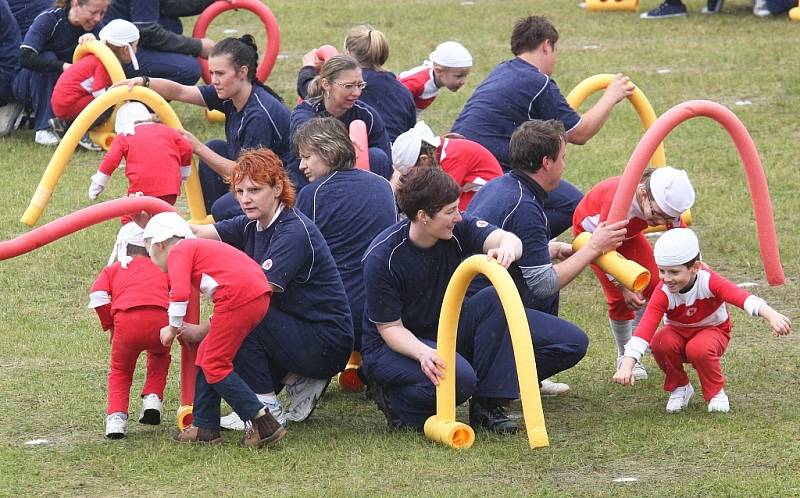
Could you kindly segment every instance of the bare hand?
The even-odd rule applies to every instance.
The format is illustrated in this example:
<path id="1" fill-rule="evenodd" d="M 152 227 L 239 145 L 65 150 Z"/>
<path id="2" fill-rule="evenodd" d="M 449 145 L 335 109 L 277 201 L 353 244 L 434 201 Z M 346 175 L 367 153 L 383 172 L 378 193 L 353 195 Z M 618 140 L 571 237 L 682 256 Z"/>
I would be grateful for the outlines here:
<path id="1" fill-rule="evenodd" d="M 208 38 L 200 38 L 201 45 L 201 49 L 199 57 L 207 59 L 211 51 L 215 47 L 215 42 Z"/>
<path id="2" fill-rule="evenodd" d="M 144 86 L 143 77 L 133 77 L 135 78 L 125 79 L 111 85 L 112 89 L 113 88 L 124 86 L 127 86 L 128 91 L 132 91 L 135 86 Z"/>
<path id="3" fill-rule="evenodd" d="M 505 268 L 507 269 L 510 265 L 515 259 L 513 253 L 502 248 L 492 248 L 487 253 L 487 260 L 494 259 Z"/>
<path id="4" fill-rule="evenodd" d="M 96 40 L 96 37 L 91 33 L 85 33 L 78 38 L 78 44 L 83 44 Z"/>
<path id="5" fill-rule="evenodd" d="M 207 326 L 184 322 L 180 328 L 177 336 L 189 343 L 199 343 L 207 334 L 208 330 Z"/>
<path id="6" fill-rule="evenodd" d="M 314 67 L 315 71 L 319 72 L 319 70 L 323 62 L 317 55 L 316 49 L 310 51 L 303 55 L 302 62 L 303 66 L 310 66 Z"/>
<path id="7" fill-rule="evenodd" d="M 630 309 L 634 311 L 638 310 L 646 304 L 646 300 L 641 293 L 634 292 L 624 287 L 621 287 L 620 290 L 623 296 L 626 306 Z"/>
<path id="8" fill-rule="evenodd" d="M 613 377 L 613 382 L 623 385 L 634 385 L 635 381 L 633 370 L 636 360 L 632 357 L 624 356 L 617 371 Z"/>
<path id="9" fill-rule="evenodd" d="M 71 64 L 67 62 L 63 62 L 62 65 L 62 72 L 63 72 L 67 71 L 72 64 Z"/>
<path id="10" fill-rule="evenodd" d="M 431 381 L 434 385 L 438 386 L 441 379 L 444 379 L 444 370 L 446 366 L 443 360 L 438 355 L 435 349 L 428 349 L 420 358 L 420 366 L 422 371 Z"/>
<path id="11" fill-rule="evenodd" d="M 773 336 L 777 337 L 791 334 L 791 320 L 784 315 L 773 310 L 773 311 L 767 319 L 772 329 Z"/>
<path id="12" fill-rule="evenodd" d="M 184 129 L 179 129 L 179 133 L 191 144 L 193 152 L 197 152 L 198 148 L 204 144 L 199 140 L 190 132 Z"/>
<path id="13" fill-rule="evenodd" d="M 591 236 L 589 243 L 590 247 L 600 255 L 615 249 L 623 243 L 627 232 L 625 228 L 630 220 L 622 220 L 611 224 L 605 222 L 601 222 Z"/>
<path id="14" fill-rule="evenodd" d="M 573 253 L 572 245 L 562 242 L 553 240 L 549 242 L 548 246 L 549 252 L 551 259 L 558 260 L 562 261 L 570 257 Z"/>
<path id="15" fill-rule="evenodd" d="M 618 72 L 606 89 L 604 95 L 611 99 L 616 103 L 633 94 L 636 87 L 630 80 L 630 78 Z"/>
<path id="16" fill-rule="evenodd" d="M 167 325 L 160 330 L 160 340 L 163 346 L 170 347 L 177 334 L 177 329 L 171 325 Z"/>

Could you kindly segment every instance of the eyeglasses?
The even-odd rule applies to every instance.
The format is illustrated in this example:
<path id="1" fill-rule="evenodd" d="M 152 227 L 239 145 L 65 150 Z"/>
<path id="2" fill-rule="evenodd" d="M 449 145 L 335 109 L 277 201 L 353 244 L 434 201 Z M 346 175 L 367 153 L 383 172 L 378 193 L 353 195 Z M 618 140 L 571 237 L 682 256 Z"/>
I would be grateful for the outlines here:
<path id="1" fill-rule="evenodd" d="M 659 220 L 663 220 L 665 224 L 667 223 L 671 223 L 677 220 L 677 217 L 670 216 L 666 214 L 659 210 L 655 209 L 657 205 L 652 197 L 649 195 L 645 197 L 648 204 L 651 218 Z"/>
<path id="2" fill-rule="evenodd" d="M 346 91 L 351 92 L 357 89 L 362 90 L 366 89 L 367 83 L 363 81 L 356 83 L 343 83 L 336 81 L 332 82 Z"/>

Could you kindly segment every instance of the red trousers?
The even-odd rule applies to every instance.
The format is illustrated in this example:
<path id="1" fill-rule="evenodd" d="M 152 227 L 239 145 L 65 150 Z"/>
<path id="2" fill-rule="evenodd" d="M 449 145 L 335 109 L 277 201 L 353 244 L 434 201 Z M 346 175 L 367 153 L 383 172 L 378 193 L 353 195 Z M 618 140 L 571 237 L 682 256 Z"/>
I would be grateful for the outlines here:
<path id="1" fill-rule="evenodd" d="M 684 363 L 691 363 L 697 372 L 699 378 L 706 403 L 724 387 L 725 379 L 721 369 L 720 360 L 726 349 L 730 338 L 729 332 L 717 327 L 712 327 L 697 329 L 678 328 L 670 326 L 665 326 L 656 332 L 650 344 L 653 356 L 665 375 L 664 389 L 669 392 L 690 382 L 683 366 Z"/>
<path id="2" fill-rule="evenodd" d="M 267 311 L 269 303 L 269 294 L 265 294 L 231 310 L 223 312 L 214 312 L 210 318 L 210 330 L 198 347 L 195 365 L 202 369 L 208 383 L 214 384 L 222 380 L 233 371 L 233 361 L 243 341 L 257 325 L 261 322 Z"/>
<path id="3" fill-rule="evenodd" d="M 110 365 L 108 377 L 108 401 L 107 414 L 118 412 L 128 414 L 131 385 L 138 357 L 142 351 L 147 351 L 147 367 L 146 378 L 141 395 L 155 393 L 162 399 L 171 360 L 170 349 L 160 343 L 160 329 L 168 324 L 168 315 L 165 309 L 153 306 L 145 306 L 114 313 L 114 330 L 112 340 Z"/>
<path id="4" fill-rule="evenodd" d="M 655 262 L 652 248 L 643 233 L 639 233 L 630 239 L 626 240 L 616 251 L 627 259 L 638 263 L 648 270 L 651 276 L 649 284 L 643 292 L 645 298 L 649 299 L 659 282 L 659 275 L 658 268 Z M 620 321 L 634 319 L 634 312 L 626 306 L 621 290 L 608 280 L 607 276 L 600 268 L 593 264 L 591 268 L 597 276 L 600 282 L 608 304 L 608 312 L 610 319 Z"/>

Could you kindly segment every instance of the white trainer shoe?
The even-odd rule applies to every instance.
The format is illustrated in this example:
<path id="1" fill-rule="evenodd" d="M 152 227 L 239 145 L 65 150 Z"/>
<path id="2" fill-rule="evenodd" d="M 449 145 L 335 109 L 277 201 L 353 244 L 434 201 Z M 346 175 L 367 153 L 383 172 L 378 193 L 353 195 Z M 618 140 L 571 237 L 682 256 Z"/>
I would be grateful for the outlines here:
<path id="1" fill-rule="evenodd" d="M 326 379 L 316 379 L 300 376 L 292 373 L 285 386 L 288 394 L 291 400 L 290 408 L 286 415 L 287 420 L 293 422 L 300 422 L 305 420 L 311 415 L 330 382 L 330 378 Z"/>
<path id="2" fill-rule="evenodd" d="M 35 136 L 35 142 L 38 144 L 48 146 L 57 146 L 60 142 L 60 138 L 52 131 L 48 129 L 36 131 Z"/>
<path id="3" fill-rule="evenodd" d="M 679 387 L 672 391 L 666 406 L 666 411 L 669 413 L 676 413 L 681 411 L 687 407 L 695 391 L 690 383 L 686 385 Z"/>
<path id="4" fill-rule="evenodd" d="M 13 130 L 18 117 L 23 109 L 22 103 L 16 102 L 10 102 L 0 108 L 0 136 L 6 135 L 8 133 Z"/>
<path id="5" fill-rule="evenodd" d="M 723 389 L 718 392 L 708 403 L 708 412 L 719 412 L 726 413 L 730 411 L 730 405 L 728 397 Z"/>
<path id="6" fill-rule="evenodd" d="M 162 401 L 157 394 L 151 393 L 142 397 L 142 405 L 139 419 L 139 423 L 150 425 L 159 425 L 161 421 Z"/>
<path id="7" fill-rule="evenodd" d="M 766 17 L 771 15 L 771 11 L 767 8 L 767 0 L 755 0 L 753 10 L 754 15 L 761 17 Z"/>
<path id="8" fill-rule="evenodd" d="M 548 379 L 543 379 L 540 384 L 540 396 L 551 397 L 563 395 L 569 392 L 570 388 L 568 384 L 559 382 L 555 382 Z"/>
<path id="9" fill-rule="evenodd" d="M 237 431 L 244 431 L 245 427 L 245 423 L 240 418 L 235 411 L 230 414 L 220 418 L 220 426 L 224 429 L 232 430 Z"/>
<path id="10" fill-rule="evenodd" d="M 125 437 L 127 425 L 127 418 L 124 418 L 122 413 L 114 413 L 106 417 L 106 421 L 105 436 L 110 439 L 120 439 Z"/>
<path id="11" fill-rule="evenodd" d="M 261 400 L 264 406 L 275 419 L 282 427 L 286 428 L 288 424 L 287 418 L 280 400 L 276 398 L 274 401 L 270 400 L 266 401 Z M 237 431 L 243 431 L 246 427 L 246 423 L 242 421 L 236 412 L 232 412 L 232 413 L 220 419 L 220 426 L 225 429 Z"/>

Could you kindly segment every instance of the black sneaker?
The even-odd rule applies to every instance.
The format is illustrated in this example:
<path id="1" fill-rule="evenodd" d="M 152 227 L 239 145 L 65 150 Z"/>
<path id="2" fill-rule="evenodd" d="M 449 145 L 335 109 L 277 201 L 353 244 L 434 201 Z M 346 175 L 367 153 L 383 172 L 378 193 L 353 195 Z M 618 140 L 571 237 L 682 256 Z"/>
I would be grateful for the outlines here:
<path id="1" fill-rule="evenodd" d="M 59 137 L 63 137 L 69 127 L 69 123 L 59 118 L 55 118 L 55 117 L 48 120 L 48 124 L 53 132 L 55 132 Z"/>
<path id="2" fill-rule="evenodd" d="M 367 398 L 372 399 L 377 405 L 385 417 L 390 430 L 396 430 L 402 428 L 404 425 L 397 415 L 392 411 L 391 404 L 388 396 L 384 391 L 382 385 L 377 383 L 371 383 L 366 393 Z"/>
<path id="3" fill-rule="evenodd" d="M 701 9 L 702 14 L 711 14 L 720 12 L 724 4 L 724 0 L 707 0 L 707 6 Z"/>
<path id="4" fill-rule="evenodd" d="M 474 397 L 470 400 L 469 415 L 470 426 L 474 427 L 481 427 L 490 431 L 502 434 L 512 434 L 517 432 L 518 428 L 517 424 L 508 417 L 503 406 L 502 401 L 490 398 L 478 398 Z"/>
<path id="5" fill-rule="evenodd" d="M 687 9 L 682 3 L 678 4 L 671 4 L 666 1 L 662 3 L 662 4 L 648 12 L 642 13 L 639 18 L 646 19 L 661 19 L 682 16 L 687 16 Z"/>

